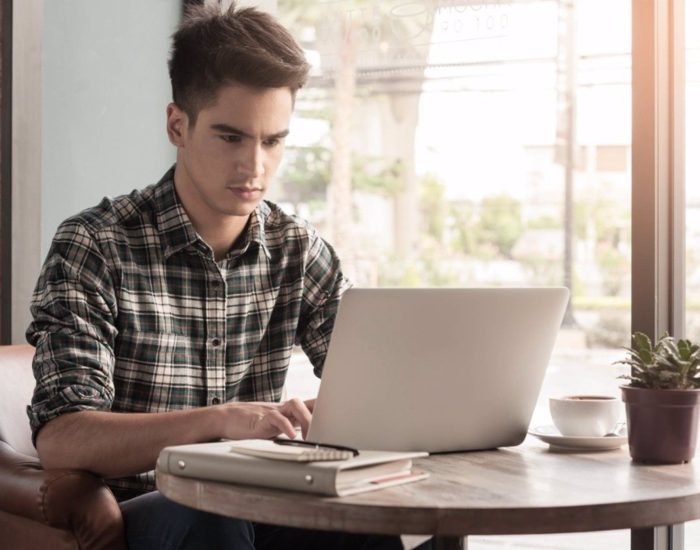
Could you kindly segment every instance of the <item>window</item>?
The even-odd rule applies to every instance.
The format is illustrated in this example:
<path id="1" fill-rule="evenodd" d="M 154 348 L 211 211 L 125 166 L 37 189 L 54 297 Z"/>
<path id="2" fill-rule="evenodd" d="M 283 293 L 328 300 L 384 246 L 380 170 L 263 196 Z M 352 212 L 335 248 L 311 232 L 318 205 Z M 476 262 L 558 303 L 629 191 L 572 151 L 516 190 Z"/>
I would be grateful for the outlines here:
<path id="1" fill-rule="evenodd" d="M 292 0 L 278 0 L 278 15 L 302 43 L 314 68 L 310 83 L 299 95 L 276 200 L 314 222 L 338 250 L 349 275 L 361 286 L 453 286 L 566 285 L 572 289 L 572 301 L 542 396 L 555 392 L 586 391 L 618 393 L 613 363 L 629 340 L 631 267 L 631 144 L 631 6 L 626 0 L 574 2 L 363 2 L 351 0 L 310 4 Z"/>

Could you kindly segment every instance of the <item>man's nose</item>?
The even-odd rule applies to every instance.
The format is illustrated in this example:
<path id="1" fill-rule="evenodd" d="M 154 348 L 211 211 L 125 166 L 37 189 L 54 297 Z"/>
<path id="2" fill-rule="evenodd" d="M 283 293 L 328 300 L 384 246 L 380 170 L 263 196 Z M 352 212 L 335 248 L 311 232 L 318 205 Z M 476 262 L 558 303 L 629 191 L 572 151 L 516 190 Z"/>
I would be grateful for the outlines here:
<path id="1" fill-rule="evenodd" d="M 241 152 L 241 155 L 238 160 L 238 171 L 250 179 L 260 178 L 264 173 L 264 152 L 259 144 L 252 144 L 246 150 Z"/>

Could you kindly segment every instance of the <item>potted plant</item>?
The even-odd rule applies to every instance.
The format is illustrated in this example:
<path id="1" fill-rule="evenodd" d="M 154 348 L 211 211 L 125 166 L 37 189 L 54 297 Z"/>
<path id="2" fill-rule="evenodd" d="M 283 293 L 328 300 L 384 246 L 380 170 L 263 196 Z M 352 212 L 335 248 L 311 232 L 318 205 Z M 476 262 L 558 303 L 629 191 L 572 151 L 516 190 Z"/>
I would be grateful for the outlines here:
<path id="1" fill-rule="evenodd" d="M 645 333 L 635 332 L 632 338 L 632 344 L 625 359 L 617 362 L 631 366 L 631 374 L 620 377 L 630 380 L 629 384 L 621 387 L 623 400 L 626 406 L 629 447 L 632 459 L 637 462 L 662 463 L 680 463 L 692 460 L 696 445 L 700 399 L 700 347 L 686 339 L 676 339 L 666 333 L 655 345 Z"/>

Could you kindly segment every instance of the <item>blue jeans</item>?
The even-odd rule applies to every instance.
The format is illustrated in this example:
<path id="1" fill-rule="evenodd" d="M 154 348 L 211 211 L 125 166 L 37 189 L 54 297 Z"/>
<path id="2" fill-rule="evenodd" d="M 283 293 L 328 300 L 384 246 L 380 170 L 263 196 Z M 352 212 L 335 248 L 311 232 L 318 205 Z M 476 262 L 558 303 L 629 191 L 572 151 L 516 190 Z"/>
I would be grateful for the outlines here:
<path id="1" fill-rule="evenodd" d="M 176 503 L 165 498 L 159 492 L 154 491 L 120 503 L 124 519 L 127 542 L 129 550 L 200 550 L 230 549 L 235 550 L 312 549 L 373 550 L 403 550 L 399 536 L 363 535 L 302 529 L 260 524 L 196 510 Z"/>

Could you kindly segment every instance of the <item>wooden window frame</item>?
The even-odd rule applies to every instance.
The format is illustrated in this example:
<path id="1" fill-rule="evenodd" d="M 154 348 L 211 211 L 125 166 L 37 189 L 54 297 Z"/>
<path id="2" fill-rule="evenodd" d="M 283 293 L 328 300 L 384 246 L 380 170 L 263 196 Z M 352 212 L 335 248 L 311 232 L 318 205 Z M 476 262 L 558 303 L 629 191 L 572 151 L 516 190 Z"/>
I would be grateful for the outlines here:
<path id="1" fill-rule="evenodd" d="M 11 334 L 12 260 L 12 101 L 12 0 L 0 0 L 0 344 L 9 344 L 11 340 Z"/>

